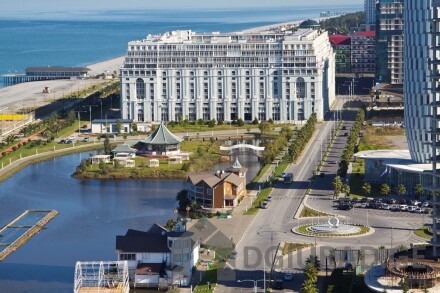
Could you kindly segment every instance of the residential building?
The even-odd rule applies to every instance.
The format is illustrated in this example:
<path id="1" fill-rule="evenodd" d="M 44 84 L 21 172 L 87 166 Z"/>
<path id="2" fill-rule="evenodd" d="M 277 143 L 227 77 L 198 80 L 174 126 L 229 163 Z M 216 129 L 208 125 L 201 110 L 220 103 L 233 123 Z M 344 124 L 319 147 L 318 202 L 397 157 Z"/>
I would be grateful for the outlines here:
<path id="1" fill-rule="evenodd" d="M 418 1 L 406 1 L 405 14 L 405 24 L 404 31 L 405 45 L 404 49 L 405 71 L 403 87 L 404 89 L 404 106 L 406 134 L 412 161 L 420 163 L 428 163 L 432 155 L 430 146 L 431 138 L 430 130 L 431 126 L 431 121 L 429 117 L 432 113 L 432 108 L 427 106 L 434 101 L 434 97 L 429 88 L 432 88 L 430 75 L 431 76 L 429 60 L 433 59 L 432 42 L 430 35 L 431 30 L 430 11 L 428 1 L 424 0 Z"/>
<path id="2" fill-rule="evenodd" d="M 242 167 L 237 158 L 232 167 L 226 170 L 219 170 L 213 174 L 209 173 L 205 173 L 189 175 L 187 179 L 188 191 L 188 196 L 191 201 L 196 201 L 205 208 L 214 209 L 231 208 L 236 206 L 242 197 L 246 195 L 246 175 L 247 169 Z"/>
<path id="3" fill-rule="evenodd" d="M 432 183 L 429 188 L 433 196 L 432 227 L 433 237 L 431 241 L 434 248 L 433 253 L 437 259 L 440 255 L 440 236 L 439 238 L 440 226 L 440 173 L 437 168 L 440 161 L 440 73 L 440 0 L 425 0 L 418 2 L 413 0 L 408 3 L 409 7 L 413 7 L 428 16 L 432 16 L 429 23 L 423 22 L 426 27 L 425 34 L 430 33 L 428 43 L 433 51 L 429 53 L 431 68 L 431 94 L 427 100 L 431 109 L 431 120 L 429 133 L 431 137 Z M 414 15 L 414 26 L 418 25 L 416 21 L 418 16 Z M 409 13 L 415 13 L 418 11 L 406 11 Z"/>
<path id="4" fill-rule="evenodd" d="M 351 59 L 352 73 L 375 73 L 376 54 L 375 49 L 376 38 L 375 37 L 375 31 L 366 31 L 364 32 L 359 32 L 351 35 Z"/>
<path id="5" fill-rule="evenodd" d="M 158 285 L 166 288 L 170 285 L 188 286 L 192 277 L 192 271 L 199 259 L 199 254 L 200 244 L 198 239 L 192 239 L 194 233 L 186 230 L 185 226 L 179 218 L 174 229 L 171 231 L 155 223 L 148 231 L 128 230 L 126 234 L 122 236 L 116 236 L 116 249 L 119 261 L 124 260 L 128 262 L 128 266 L 130 282 L 136 287 L 150 287 L 157 288 Z"/>
<path id="6" fill-rule="evenodd" d="M 404 0 L 378 0 L 376 6 L 376 78 L 377 82 L 382 82 L 394 84 L 402 84 L 403 82 L 404 69 L 403 54 L 403 26 L 404 20 L 403 16 Z"/>
<path id="7" fill-rule="evenodd" d="M 351 68 L 351 40 L 350 36 L 336 34 L 329 36 L 329 40 L 333 47 L 335 54 L 336 74 L 341 73 L 350 73 L 352 69 Z"/>
<path id="8" fill-rule="evenodd" d="M 200 119 L 230 121 L 240 119 L 250 121 L 256 118 L 260 121 L 290 122 L 306 120 L 313 113 L 317 113 L 317 119 L 321 121 L 335 99 L 335 58 L 326 32 L 310 29 L 300 29 L 296 31 L 248 33 L 222 33 L 198 34 L 188 30 L 182 30 L 156 35 L 149 35 L 145 40 L 129 42 L 124 64 L 120 71 L 121 85 L 121 112 L 123 118 L 141 122 L 177 121 L 182 118 L 192 121 Z"/>
<path id="9" fill-rule="evenodd" d="M 376 23 L 376 0 L 364 0 L 364 6 L 365 20 L 365 24 L 370 25 L 371 25 Z"/>

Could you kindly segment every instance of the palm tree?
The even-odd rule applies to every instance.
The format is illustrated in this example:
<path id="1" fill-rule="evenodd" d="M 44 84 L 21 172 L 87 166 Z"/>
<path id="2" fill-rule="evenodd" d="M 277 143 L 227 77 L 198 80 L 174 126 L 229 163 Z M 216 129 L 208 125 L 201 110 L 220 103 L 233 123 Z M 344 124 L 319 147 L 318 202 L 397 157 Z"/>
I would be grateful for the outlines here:
<path id="1" fill-rule="evenodd" d="M 391 190 L 390 186 L 387 184 L 385 183 L 381 185 L 381 194 L 384 196 L 390 195 L 389 194 Z"/>
<path id="2" fill-rule="evenodd" d="M 417 184 L 415 187 L 415 192 L 416 198 L 420 198 L 423 194 L 424 193 L 424 189 L 422 184 Z"/>
<path id="3" fill-rule="evenodd" d="M 342 188 L 342 192 L 345 193 L 346 196 L 349 196 L 350 194 L 350 188 L 349 184 L 343 184 Z"/>
<path id="4" fill-rule="evenodd" d="M 406 188 L 404 184 L 399 184 L 398 187 L 398 193 L 401 197 L 402 196 L 406 193 Z"/>
<path id="5" fill-rule="evenodd" d="M 308 281 L 304 282 L 302 287 L 301 290 L 302 293 L 317 293 L 319 292 L 315 283 L 307 282 Z"/>
<path id="6" fill-rule="evenodd" d="M 362 190 L 365 196 L 368 197 L 370 195 L 371 191 L 371 185 L 368 183 L 364 183 L 362 186 Z"/>

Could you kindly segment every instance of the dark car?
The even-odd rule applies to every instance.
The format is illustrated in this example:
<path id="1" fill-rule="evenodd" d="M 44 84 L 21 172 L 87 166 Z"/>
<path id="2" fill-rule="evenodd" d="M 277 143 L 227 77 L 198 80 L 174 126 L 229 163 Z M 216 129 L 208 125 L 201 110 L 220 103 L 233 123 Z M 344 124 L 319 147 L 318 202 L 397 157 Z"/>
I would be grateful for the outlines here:
<path id="1" fill-rule="evenodd" d="M 279 279 L 278 279 L 276 280 L 275 281 L 273 287 L 275 289 L 282 290 L 284 288 L 283 284 L 283 280 Z"/>
<path id="2" fill-rule="evenodd" d="M 67 141 L 63 139 L 58 142 L 60 144 L 65 144 L 66 142 Z"/>
<path id="3" fill-rule="evenodd" d="M 385 203 L 390 204 L 395 204 L 396 202 L 397 201 L 393 198 L 391 198 L 385 201 L 387 202 Z"/>
<path id="4" fill-rule="evenodd" d="M 349 210 L 353 207 L 352 206 L 351 204 L 340 204 L 339 206 L 338 204 L 338 209 L 343 210 Z"/>

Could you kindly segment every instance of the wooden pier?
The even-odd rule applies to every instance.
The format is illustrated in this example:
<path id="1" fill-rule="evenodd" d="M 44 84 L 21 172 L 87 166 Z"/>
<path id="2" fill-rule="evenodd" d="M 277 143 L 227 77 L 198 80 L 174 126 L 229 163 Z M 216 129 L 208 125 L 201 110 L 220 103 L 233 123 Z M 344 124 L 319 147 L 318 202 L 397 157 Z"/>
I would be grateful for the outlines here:
<path id="1" fill-rule="evenodd" d="M 9 223 L 0 229 L 0 261 L 2 261 L 8 256 L 24 244 L 47 225 L 47 223 L 57 216 L 58 212 L 55 210 L 27 210 L 21 214 Z M 17 238 L 16 233 L 22 233 Z M 11 237 L 12 241 L 8 242 Z M 34 216 L 38 219 L 33 219 Z M 26 230 L 22 232 L 19 230 Z"/>

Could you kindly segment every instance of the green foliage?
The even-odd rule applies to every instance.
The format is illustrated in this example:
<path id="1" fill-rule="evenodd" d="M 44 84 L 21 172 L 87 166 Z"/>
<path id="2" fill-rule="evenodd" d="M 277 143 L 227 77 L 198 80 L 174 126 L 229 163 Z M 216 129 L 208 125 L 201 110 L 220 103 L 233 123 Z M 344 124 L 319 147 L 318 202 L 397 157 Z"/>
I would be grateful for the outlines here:
<path id="1" fill-rule="evenodd" d="M 387 184 L 385 183 L 381 185 L 381 194 L 384 196 L 390 195 L 389 194 L 391 190 L 390 186 Z"/>
<path id="2" fill-rule="evenodd" d="M 343 177 L 346 175 L 350 161 L 354 154 L 357 142 L 365 117 L 365 112 L 363 109 L 359 109 L 358 114 L 357 112 L 356 120 L 351 129 L 348 139 L 347 143 L 343 151 L 339 169 L 338 174 Z"/>
<path id="3" fill-rule="evenodd" d="M 104 161 L 102 159 L 99 163 L 99 169 L 101 174 L 103 175 L 107 175 L 109 172 L 108 167 Z"/>
<path id="4" fill-rule="evenodd" d="M 424 189 L 422 184 L 417 184 L 415 187 L 415 194 L 417 198 L 418 198 L 423 195 L 424 191 Z"/>
<path id="5" fill-rule="evenodd" d="M 318 270 L 316 266 L 313 263 L 309 262 L 308 264 L 306 259 L 306 266 L 304 270 L 304 281 L 301 288 L 301 292 L 304 293 L 318 293 L 317 284 L 318 274 Z M 308 260 L 311 260 L 312 256 L 309 257 Z M 317 256 L 316 259 L 317 261 Z"/>
<path id="6" fill-rule="evenodd" d="M 312 136 L 315 129 L 316 121 L 317 123 L 316 113 L 313 113 L 307 121 L 307 122 L 304 127 L 303 127 L 297 132 L 297 136 L 295 140 L 291 145 L 289 148 L 289 154 L 292 158 L 292 161 L 295 161 L 300 155 L 305 147 Z"/>
<path id="7" fill-rule="evenodd" d="M 118 119 L 116 122 L 116 128 L 119 134 L 121 131 L 123 126 L 122 125 L 122 121 Z"/>
<path id="8" fill-rule="evenodd" d="M 371 191 L 371 185 L 368 183 L 364 183 L 362 186 L 362 190 L 364 194 L 365 197 L 366 195 L 366 197 L 370 195 Z"/>
<path id="9" fill-rule="evenodd" d="M 252 123 L 252 124 L 257 125 L 259 124 L 259 120 L 255 117 L 255 118 Z"/>
<path id="10" fill-rule="evenodd" d="M 245 126 L 243 125 L 245 124 L 243 119 L 239 118 L 237 121 L 237 125 L 241 127 L 241 126 Z"/>
<path id="11" fill-rule="evenodd" d="M 332 185 L 334 189 L 334 197 L 337 198 L 339 197 L 340 192 L 342 192 L 343 184 L 340 176 L 336 176 L 332 182 Z"/>
<path id="12" fill-rule="evenodd" d="M 110 140 L 108 135 L 105 135 L 104 144 L 104 152 L 106 155 L 110 155 L 111 153 L 111 149 Z"/>
<path id="13" fill-rule="evenodd" d="M 262 135 L 264 135 L 268 132 L 270 131 L 271 125 L 271 124 L 267 122 L 264 122 L 260 123 L 258 127 Z"/>
<path id="14" fill-rule="evenodd" d="M 210 120 L 208 122 L 208 127 L 212 128 L 215 127 L 216 123 L 214 119 Z"/>
<path id="15" fill-rule="evenodd" d="M 406 186 L 404 184 L 400 184 L 398 185 L 398 189 L 397 191 L 400 196 L 402 196 L 406 193 L 407 189 L 406 191 Z"/>
<path id="16" fill-rule="evenodd" d="M 188 197 L 188 190 L 184 189 L 180 191 L 179 191 L 176 196 L 176 200 L 178 201 L 178 209 L 181 210 L 186 210 L 186 207 L 191 205 L 191 202 Z"/>
<path id="17" fill-rule="evenodd" d="M 326 19 L 321 21 L 320 24 L 322 29 L 329 31 L 330 34 L 350 34 L 350 27 L 359 27 L 359 25 L 365 22 L 365 17 L 364 12 L 358 12 L 354 13 L 349 13 L 338 17 Z"/>

